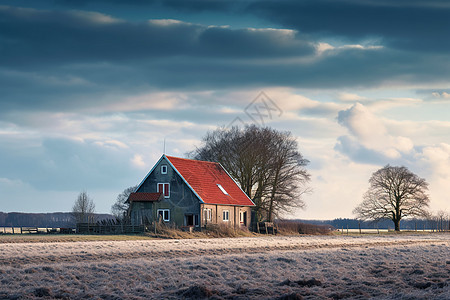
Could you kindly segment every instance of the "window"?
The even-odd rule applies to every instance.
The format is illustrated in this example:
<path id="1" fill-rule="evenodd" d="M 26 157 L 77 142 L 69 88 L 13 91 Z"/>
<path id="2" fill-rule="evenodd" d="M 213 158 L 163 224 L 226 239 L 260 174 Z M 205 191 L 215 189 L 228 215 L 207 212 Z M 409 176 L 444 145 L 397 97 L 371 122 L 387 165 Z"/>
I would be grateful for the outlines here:
<path id="1" fill-rule="evenodd" d="M 194 224 L 197 228 L 199 225 L 199 216 L 200 215 L 196 214 L 194 216 Z"/>
<path id="2" fill-rule="evenodd" d="M 167 174 L 167 165 L 162 165 L 161 168 L 161 174 Z"/>
<path id="3" fill-rule="evenodd" d="M 165 222 L 169 222 L 170 220 L 170 210 L 168 209 L 159 209 L 157 210 L 158 216 L 158 217 L 161 216 L 162 220 Z"/>
<path id="4" fill-rule="evenodd" d="M 163 193 L 165 198 L 169 198 L 170 196 L 170 184 L 168 183 L 158 183 L 157 188 L 157 192 L 159 193 Z"/>
<path id="5" fill-rule="evenodd" d="M 212 209 L 204 209 L 204 219 L 207 221 L 211 221 L 212 219 Z"/>
<path id="6" fill-rule="evenodd" d="M 223 221 L 229 221 L 229 210 L 224 210 L 223 213 Z"/>
<path id="7" fill-rule="evenodd" d="M 224 193 L 222 194 L 228 195 L 228 194 L 224 188 L 219 184 L 216 185 L 220 188 L 219 189 Z"/>

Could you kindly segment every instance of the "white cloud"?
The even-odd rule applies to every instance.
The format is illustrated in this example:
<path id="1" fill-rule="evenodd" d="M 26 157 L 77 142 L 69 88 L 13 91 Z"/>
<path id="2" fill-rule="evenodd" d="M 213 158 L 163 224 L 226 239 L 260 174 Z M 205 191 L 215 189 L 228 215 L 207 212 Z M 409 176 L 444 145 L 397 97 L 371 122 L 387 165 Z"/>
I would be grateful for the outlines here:
<path id="1" fill-rule="evenodd" d="M 168 26 L 186 24 L 191 24 L 189 23 L 174 19 L 153 19 L 148 21 L 151 24 L 162 26 Z"/>
<path id="2" fill-rule="evenodd" d="M 432 95 L 436 98 L 450 99 L 450 93 L 444 92 L 441 93 L 437 92 L 433 92 Z"/>
<path id="3" fill-rule="evenodd" d="M 354 102 L 359 101 L 359 102 L 368 100 L 368 98 L 352 93 L 348 93 L 342 92 L 343 93 L 339 93 L 338 98 L 340 101 L 347 102 Z"/>
<path id="4" fill-rule="evenodd" d="M 165 110 L 182 109 L 186 105 L 187 95 L 183 93 L 161 92 L 156 92 L 139 95 L 127 97 L 105 107 L 101 108 L 110 111 L 116 111 L 123 112 L 132 111 L 153 110 Z"/>
<path id="5" fill-rule="evenodd" d="M 148 168 L 148 166 L 144 161 L 143 156 L 139 154 L 135 154 L 131 160 L 131 163 L 138 168 Z"/>
<path id="6" fill-rule="evenodd" d="M 350 135 L 340 137 L 336 148 L 352 160 L 367 164 L 374 164 L 380 167 L 385 164 L 406 165 L 411 171 L 424 178 L 430 183 L 431 208 L 447 210 L 449 206 L 448 199 L 448 182 L 450 182 L 450 143 L 431 143 L 448 136 L 449 123 L 445 122 L 430 121 L 426 122 L 402 121 L 391 120 L 380 117 L 361 104 L 356 104 L 350 108 L 339 113 L 339 123 L 349 129 Z M 435 135 L 437 130 L 439 134 Z M 402 136 L 407 134 L 408 137 Z"/>
<path id="7" fill-rule="evenodd" d="M 380 153 L 390 159 L 398 159 L 402 156 L 400 155 L 409 153 L 413 150 L 414 146 L 413 142 L 408 137 L 400 136 L 394 136 L 388 133 L 387 129 L 383 120 L 370 111 L 368 108 L 359 103 L 357 103 L 349 109 L 339 112 L 338 120 L 340 124 L 346 127 L 352 135 L 351 137 L 356 139 L 358 143 L 359 143 L 366 148 Z"/>

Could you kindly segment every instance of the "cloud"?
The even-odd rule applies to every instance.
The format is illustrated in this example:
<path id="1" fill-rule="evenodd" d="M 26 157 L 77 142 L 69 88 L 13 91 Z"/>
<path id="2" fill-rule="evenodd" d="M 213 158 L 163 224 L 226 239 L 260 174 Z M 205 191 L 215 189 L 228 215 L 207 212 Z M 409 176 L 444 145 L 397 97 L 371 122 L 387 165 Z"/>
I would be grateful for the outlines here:
<path id="1" fill-rule="evenodd" d="M 211 26 L 170 19 L 143 21 L 127 20 L 96 12 L 81 11 L 44 10 L 1 6 L 0 16 L 4 25 L 0 29 L 2 55 L 0 59 L 0 93 L 5 96 L 0 99 L 0 111 L 29 109 L 58 110 L 71 110 L 108 104 L 121 110 L 127 103 L 118 103 L 126 96 L 131 104 L 153 107 L 145 100 L 145 95 L 155 90 L 164 91 L 186 90 L 190 91 L 271 87 L 276 86 L 315 89 L 332 89 L 350 87 L 379 87 L 385 85 L 417 86 L 429 82 L 437 84 L 450 76 L 450 64 L 439 56 L 422 56 L 418 54 L 354 43 L 333 45 L 295 29 L 253 28 L 234 28 L 219 26 Z"/>
<path id="2" fill-rule="evenodd" d="M 450 99 L 450 93 L 443 91 L 445 92 L 434 92 L 432 93 L 433 97 L 437 98 Z"/>
<path id="3" fill-rule="evenodd" d="M 367 98 L 353 93 L 349 93 L 341 92 L 340 94 L 339 92 L 338 98 L 340 101 L 347 102 L 361 102 L 367 100 Z"/>
<path id="4" fill-rule="evenodd" d="M 135 166 L 139 168 L 145 169 L 149 167 L 148 166 L 144 161 L 144 160 L 143 156 L 139 154 L 135 154 L 131 160 L 131 163 Z"/>
<path id="5" fill-rule="evenodd" d="M 0 148 L 0 152 L 3 158 L 0 164 L 0 177 L 8 177 L 14 180 L 20 180 L 36 189 L 45 190 L 71 190 L 97 188 L 113 185 L 123 185 L 124 174 L 132 175 L 133 169 L 126 164 L 126 157 L 132 156 L 129 150 L 119 141 L 94 142 L 86 140 L 59 138 L 45 138 L 40 146 L 29 143 L 22 144 L 21 149 L 17 149 L 15 145 Z M 122 176 L 113 176 L 113 174 L 122 174 Z"/>
<path id="6" fill-rule="evenodd" d="M 253 1 L 247 8 L 247 12 L 289 28 L 295 29 L 308 34 L 325 37 L 339 37 L 343 40 L 355 41 L 374 40 L 381 40 L 390 47 L 410 51 L 438 52 L 445 53 L 450 49 L 450 41 L 441 37 L 448 35 L 448 28 L 450 28 L 450 22 L 447 16 L 450 12 L 450 6 L 444 1 L 350 1 L 346 0 L 332 1 L 328 0 L 314 1 L 291 0 L 293 1 Z"/>
<path id="7" fill-rule="evenodd" d="M 359 103 L 357 103 L 350 108 L 339 112 L 338 117 L 338 123 L 347 128 L 352 135 L 341 137 L 340 138 L 336 149 L 360 160 L 365 157 L 373 162 L 373 159 L 380 160 L 396 160 L 402 158 L 403 155 L 409 155 L 414 149 L 414 145 L 410 138 L 399 136 L 394 136 L 389 133 L 383 121 L 374 114 L 366 107 Z"/>
<path id="8" fill-rule="evenodd" d="M 151 20 L 147 22 L 133 22 L 115 19 L 105 14 L 82 11 L 55 11 L 8 7 L 2 6 L 0 12 L 5 29 L 0 31 L 2 37 L 3 54 L 1 59 L 2 65 L 29 68 L 33 66 L 46 66 L 50 64 L 90 62 L 95 61 L 105 62 L 114 61 L 119 62 L 182 55 L 197 57 L 245 58 L 252 59 L 263 57 L 272 57 L 308 55 L 315 51 L 314 45 L 297 37 L 295 31 L 278 29 L 234 29 L 194 24 L 177 20 Z M 33 27 L 33 33 L 28 29 Z"/>

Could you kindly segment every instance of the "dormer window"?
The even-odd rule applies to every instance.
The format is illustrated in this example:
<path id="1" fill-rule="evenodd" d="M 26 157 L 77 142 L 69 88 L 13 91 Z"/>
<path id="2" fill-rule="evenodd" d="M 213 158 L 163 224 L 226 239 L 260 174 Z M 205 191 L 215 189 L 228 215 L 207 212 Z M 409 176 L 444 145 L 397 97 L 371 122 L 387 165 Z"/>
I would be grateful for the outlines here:
<path id="1" fill-rule="evenodd" d="M 167 165 L 162 165 L 161 168 L 161 174 L 167 174 Z"/>
<path id="2" fill-rule="evenodd" d="M 228 195 L 227 191 L 219 184 L 217 184 L 218 188 L 224 193 L 222 194 Z"/>

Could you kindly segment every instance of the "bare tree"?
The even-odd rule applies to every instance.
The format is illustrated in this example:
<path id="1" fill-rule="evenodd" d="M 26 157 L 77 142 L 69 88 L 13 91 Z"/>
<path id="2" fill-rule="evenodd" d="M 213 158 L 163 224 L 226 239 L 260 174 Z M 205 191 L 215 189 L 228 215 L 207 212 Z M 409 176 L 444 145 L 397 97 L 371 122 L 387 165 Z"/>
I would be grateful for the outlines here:
<path id="1" fill-rule="evenodd" d="M 114 216 L 118 219 L 123 219 L 125 215 L 128 210 L 130 204 L 126 202 L 130 194 L 136 190 L 137 186 L 133 186 L 127 188 L 117 196 L 116 202 L 111 206 L 111 211 Z"/>
<path id="2" fill-rule="evenodd" d="M 229 128 L 220 128 L 207 134 L 203 140 L 203 144 L 189 155 L 195 159 L 219 162 L 239 184 L 242 190 L 254 201 L 256 214 L 258 220 L 266 219 L 271 220 L 283 212 L 287 212 L 297 207 L 305 207 L 301 196 L 310 189 L 304 186 L 311 177 L 304 168 L 309 162 L 299 153 L 297 142 L 290 132 L 282 132 L 266 127 L 259 127 L 252 125 L 244 128 L 235 127 Z"/>
<path id="3" fill-rule="evenodd" d="M 450 230 L 450 226 L 449 222 L 450 216 L 446 211 L 440 210 L 438 212 L 432 213 L 429 214 L 427 219 L 431 224 L 431 228 L 434 232 L 434 230 L 439 231 L 443 231 Z"/>
<path id="4" fill-rule="evenodd" d="M 429 198 L 427 194 L 428 184 L 426 181 L 410 171 L 405 167 L 397 167 L 388 165 L 373 173 L 369 181 L 370 186 L 363 198 L 363 202 L 354 209 L 353 213 L 357 215 L 359 219 L 377 221 L 383 219 L 388 219 L 393 220 L 396 232 L 400 230 L 400 221 L 404 218 L 412 216 L 425 217 L 428 215 L 427 208 L 429 205 Z"/>
<path id="5" fill-rule="evenodd" d="M 87 192 L 83 191 L 78 195 L 77 199 L 74 204 L 72 210 L 72 214 L 76 221 L 76 223 L 93 223 L 94 219 L 95 205 L 92 199 L 88 196 Z"/>

